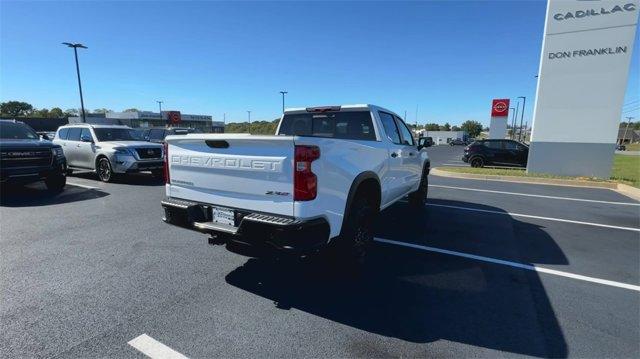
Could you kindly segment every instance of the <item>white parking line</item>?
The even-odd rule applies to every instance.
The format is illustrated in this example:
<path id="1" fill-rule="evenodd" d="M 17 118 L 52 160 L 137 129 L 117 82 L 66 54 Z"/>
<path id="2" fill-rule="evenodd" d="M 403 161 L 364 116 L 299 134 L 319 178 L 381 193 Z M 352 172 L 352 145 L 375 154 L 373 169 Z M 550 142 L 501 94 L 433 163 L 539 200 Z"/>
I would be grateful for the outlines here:
<path id="1" fill-rule="evenodd" d="M 89 189 L 99 189 L 98 187 L 88 186 L 89 185 L 80 184 L 72 182 L 67 181 L 67 184 L 73 186 Z"/>
<path id="2" fill-rule="evenodd" d="M 151 337 L 146 334 L 143 334 L 129 341 L 128 344 L 149 357 L 153 359 L 186 359 L 187 357 L 180 353 L 157 341 Z"/>
<path id="3" fill-rule="evenodd" d="M 508 266 L 532 271 L 564 277 L 583 281 L 601 284 L 640 292 L 640 286 L 592 277 L 561 271 L 525 264 L 487 257 L 449 250 L 421 245 L 380 238 L 374 238 L 375 241 L 379 242 L 432 252 L 466 258 L 486 262 Z"/>
<path id="4" fill-rule="evenodd" d="M 523 193 L 491 190 L 473 188 L 459 187 L 455 186 L 433 185 L 428 185 L 431 187 L 453 189 L 471 191 L 476 191 L 481 192 L 503 194 L 542 198 L 555 199 L 574 201 L 588 202 L 608 204 L 626 205 L 635 206 L 640 206 L 640 203 L 609 201 L 596 200 L 576 198 L 555 196 L 540 195 Z"/>
<path id="5" fill-rule="evenodd" d="M 531 215 L 508 212 L 497 211 L 466 207 L 447 205 L 440 204 L 426 203 L 427 206 L 439 207 L 456 209 L 470 211 L 488 213 L 512 216 L 513 217 L 518 217 L 538 219 L 552 221 L 569 223 L 586 225 L 598 227 L 608 228 L 640 232 L 640 228 L 618 226 L 596 223 L 564 219 Z"/>

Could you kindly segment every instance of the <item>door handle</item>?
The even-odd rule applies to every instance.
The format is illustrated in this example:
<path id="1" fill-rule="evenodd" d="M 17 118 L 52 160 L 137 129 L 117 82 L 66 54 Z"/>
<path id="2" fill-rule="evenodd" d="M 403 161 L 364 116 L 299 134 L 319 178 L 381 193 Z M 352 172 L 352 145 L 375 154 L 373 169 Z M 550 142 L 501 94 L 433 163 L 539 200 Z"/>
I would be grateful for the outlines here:
<path id="1" fill-rule="evenodd" d="M 415 153 L 413 152 L 409 152 L 409 156 L 415 156 Z"/>
<path id="2" fill-rule="evenodd" d="M 391 157 L 395 158 L 399 155 L 397 153 L 393 152 L 392 154 L 391 152 Z"/>

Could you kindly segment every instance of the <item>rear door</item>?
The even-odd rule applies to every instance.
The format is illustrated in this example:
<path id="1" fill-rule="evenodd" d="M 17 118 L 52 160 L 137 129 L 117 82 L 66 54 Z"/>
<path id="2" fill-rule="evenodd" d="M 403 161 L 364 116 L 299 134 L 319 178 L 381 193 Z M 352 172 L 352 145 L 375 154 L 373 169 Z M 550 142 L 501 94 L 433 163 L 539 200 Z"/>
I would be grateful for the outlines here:
<path id="1" fill-rule="evenodd" d="M 485 140 L 484 145 L 488 161 L 494 164 L 501 165 L 506 163 L 507 159 L 503 147 L 502 140 Z"/>
<path id="2" fill-rule="evenodd" d="M 227 135 L 213 135 L 191 134 L 183 136 L 167 136 L 170 184 L 167 194 L 172 197 L 206 203 L 224 207 L 237 208 L 260 212 L 293 216 L 293 168 L 294 142 L 292 136 L 251 136 L 239 134 Z"/>

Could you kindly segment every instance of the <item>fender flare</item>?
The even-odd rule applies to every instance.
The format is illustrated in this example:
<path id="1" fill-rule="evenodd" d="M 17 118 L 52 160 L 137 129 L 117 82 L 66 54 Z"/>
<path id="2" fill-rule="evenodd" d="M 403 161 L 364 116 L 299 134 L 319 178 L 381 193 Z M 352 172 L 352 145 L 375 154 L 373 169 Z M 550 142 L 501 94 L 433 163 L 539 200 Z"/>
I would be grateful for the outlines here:
<path id="1" fill-rule="evenodd" d="M 378 185 L 381 190 L 381 184 L 378 176 L 375 172 L 369 171 L 365 171 L 356 176 L 353 181 L 349 190 L 343 214 L 343 218 L 340 233 L 341 236 L 344 231 L 344 225 L 347 219 L 347 216 L 349 212 L 357 191 L 361 183 L 367 180 L 371 179 L 375 180 L 378 184 Z M 382 199 L 382 193 L 380 193 L 380 199 Z"/>

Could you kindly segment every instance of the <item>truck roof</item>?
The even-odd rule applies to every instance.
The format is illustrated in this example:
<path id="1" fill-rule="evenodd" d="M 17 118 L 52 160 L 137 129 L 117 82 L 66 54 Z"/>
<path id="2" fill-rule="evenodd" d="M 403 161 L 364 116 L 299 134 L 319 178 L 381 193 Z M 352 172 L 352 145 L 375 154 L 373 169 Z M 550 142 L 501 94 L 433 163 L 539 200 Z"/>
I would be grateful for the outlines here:
<path id="1" fill-rule="evenodd" d="M 322 109 L 339 108 L 340 111 L 345 110 L 351 111 L 356 110 L 380 110 L 395 115 L 399 117 L 396 113 L 392 111 L 379 106 L 374 105 L 370 104 L 346 104 L 344 105 L 335 105 L 315 106 L 295 108 L 286 108 L 284 112 L 286 114 L 301 113 L 305 113 L 310 112 L 309 109 Z"/>

